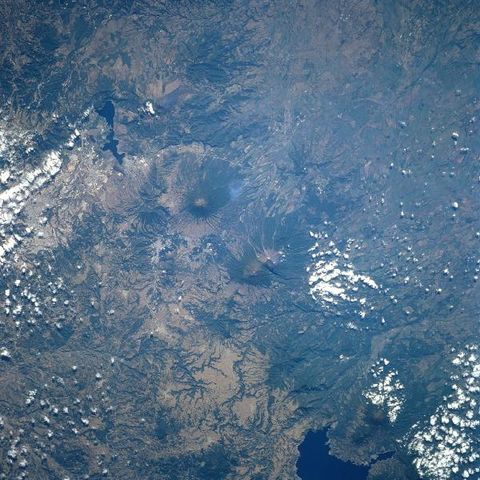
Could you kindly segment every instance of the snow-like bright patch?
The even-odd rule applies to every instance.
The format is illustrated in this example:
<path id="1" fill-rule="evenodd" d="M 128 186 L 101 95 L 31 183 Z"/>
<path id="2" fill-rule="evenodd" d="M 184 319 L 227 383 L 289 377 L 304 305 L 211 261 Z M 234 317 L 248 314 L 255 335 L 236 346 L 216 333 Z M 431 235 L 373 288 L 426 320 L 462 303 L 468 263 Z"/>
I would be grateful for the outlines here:
<path id="1" fill-rule="evenodd" d="M 398 371 L 390 366 L 390 362 L 386 359 L 381 359 L 372 366 L 371 371 L 374 381 L 368 390 L 364 392 L 364 396 L 373 404 L 386 410 L 389 419 L 391 423 L 395 422 L 401 410 L 405 400 L 403 392 L 404 386 L 400 381 L 398 377 Z"/>
<path id="2" fill-rule="evenodd" d="M 459 372 L 451 377 L 451 392 L 428 420 L 414 425 L 408 442 L 408 449 L 415 457 L 414 464 L 421 477 L 436 480 L 445 480 L 465 478 L 480 479 L 480 418 L 478 402 L 480 398 L 480 358 L 477 345 L 470 345 L 456 355 L 452 362 Z"/>
<path id="3" fill-rule="evenodd" d="M 365 296 L 370 289 L 378 291 L 379 287 L 373 278 L 365 274 L 358 273 L 349 261 L 349 255 L 347 251 L 342 253 L 335 245 L 333 241 L 329 241 L 322 235 L 310 232 L 311 237 L 315 238 L 315 243 L 309 250 L 313 262 L 307 269 L 309 276 L 309 292 L 315 300 L 325 305 L 336 305 L 340 302 L 356 303 L 361 307 L 366 304 Z M 365 309 L 359 313 L 362 318 L 366 315 Z"/>
<path id="4" fill-rule="evenodd" d="M 47 182 L 59 172 L 62 162 L 59 153 L 55 151 L 51 151 L 46 155 L 42 164 L 38 167 L 24 173 L 18 182 L 0 193 L 0 228 L 3 232 L 6 226 L 11 225 L 24 207 L 26 202 L 31 195 L 42 187 Z M 2 263 L 6 254 L 12 251 L 17 244 L 21 241 L 21 237 L 17 234 L 12 234 L 4 240 L 0 246 L 0 263 Z"/>

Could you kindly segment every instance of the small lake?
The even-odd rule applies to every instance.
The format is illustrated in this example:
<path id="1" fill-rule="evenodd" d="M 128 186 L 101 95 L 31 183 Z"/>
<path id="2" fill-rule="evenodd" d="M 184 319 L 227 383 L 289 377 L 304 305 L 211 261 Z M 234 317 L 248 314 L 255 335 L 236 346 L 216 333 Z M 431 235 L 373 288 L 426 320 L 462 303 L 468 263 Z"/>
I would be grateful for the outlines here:
<path id="1" fill-rule="evenodd" d="M 114 132 L 114 128 L 115 106 L 111 100 L 107 100 L 103 107 L 96 112 L 105 119 L 109 127 L 109 132 L 107 135 L 107 143 L 103 146 L 103 150 L 105 151 L 109 150 L 121 165 L 122 164 L 125 153 L 119 153 L 117 147 L 119 142 L 115 139 Z"/>
<path id="2" fill-rule="evenodd" d="M 315 431 L 308 432 L 304 440 L 299 447 L 300 456 L 297 462 L 297 473 L 302 480 L 366 480 L 368 475 L 369 467 L 363 466 L 358 466 L 351 463 L 341 461 L 330 455 L 327 443 L 327 430 Z"/>

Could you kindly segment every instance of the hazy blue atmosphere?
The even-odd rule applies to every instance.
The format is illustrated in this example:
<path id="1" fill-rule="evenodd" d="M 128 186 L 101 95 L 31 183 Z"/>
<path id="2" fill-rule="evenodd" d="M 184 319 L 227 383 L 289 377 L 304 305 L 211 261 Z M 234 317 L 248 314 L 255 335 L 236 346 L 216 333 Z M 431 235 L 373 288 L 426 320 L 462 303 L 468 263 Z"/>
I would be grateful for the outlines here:
<path id="1" fill-rule="evenodd" d="M 451 480 L 480 479 L 480 288 L 480 157 L 479 112 L 480 10 L 478 2 L 466 0 L 208 0 L 46 1 L 0 0 L 0 479 L 71 480 Z"/>

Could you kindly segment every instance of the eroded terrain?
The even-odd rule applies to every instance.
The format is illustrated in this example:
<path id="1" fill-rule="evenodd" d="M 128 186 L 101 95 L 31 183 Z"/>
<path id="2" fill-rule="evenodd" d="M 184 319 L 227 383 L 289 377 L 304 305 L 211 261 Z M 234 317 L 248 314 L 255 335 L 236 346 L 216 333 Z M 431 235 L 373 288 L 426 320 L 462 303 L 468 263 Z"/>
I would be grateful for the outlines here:
<path id="1" fill-rule="evenodd" d="M 1 1 L 0 14 L 0 239 L 0 461 L 2 478 L 229 479 L 295 479 L 298 448 L 307 431 L 328 426 L 331 454 L 365 466 L 383 452 L 394 453 L 372 464 L 369 479 L 449 479 L 478 477 L 478 276 L 480 268 L 478 85 L 479 12 L 475 2 L 346 2 L 235 1 L 231 2 L 122 2 L 106 6 L 97 2 L 41 3 Z"/>

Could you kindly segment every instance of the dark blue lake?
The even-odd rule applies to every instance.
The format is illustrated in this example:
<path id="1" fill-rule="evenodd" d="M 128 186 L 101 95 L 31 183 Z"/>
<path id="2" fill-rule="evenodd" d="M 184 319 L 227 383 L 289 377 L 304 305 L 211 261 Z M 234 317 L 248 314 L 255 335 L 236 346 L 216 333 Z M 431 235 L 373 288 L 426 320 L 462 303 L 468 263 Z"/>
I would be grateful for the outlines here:
<path id="1" fill-rule="evenodd" d="M 299 447 L 300 456 L 297 462 L 297 474 L 304 480 L 364 480 L 367 478 L 369 467 L 353 465 L 352 463 L 344 462 L 329 455 L 327 441 L 327 430 L 315 431 L 308 432 L 304 440 Z"/>
<path id="2" fill-rule="evenodd" d="M 114 126 L 115 108 L 113 102 L 110 100 L 108 100 L 101 109 L 97 110 L 97 113 L 105 119 L 109 127 L 109 132 L 107 135 L 107 142 L 103 148 L 104 151 L 108 150 L 112 152 L 113 156 L 117 159 L 120 164 L 122 164 L 125 154 L 118 152 L 117 146 L 119 142 L 115 139 L 114 132 Z"/>

